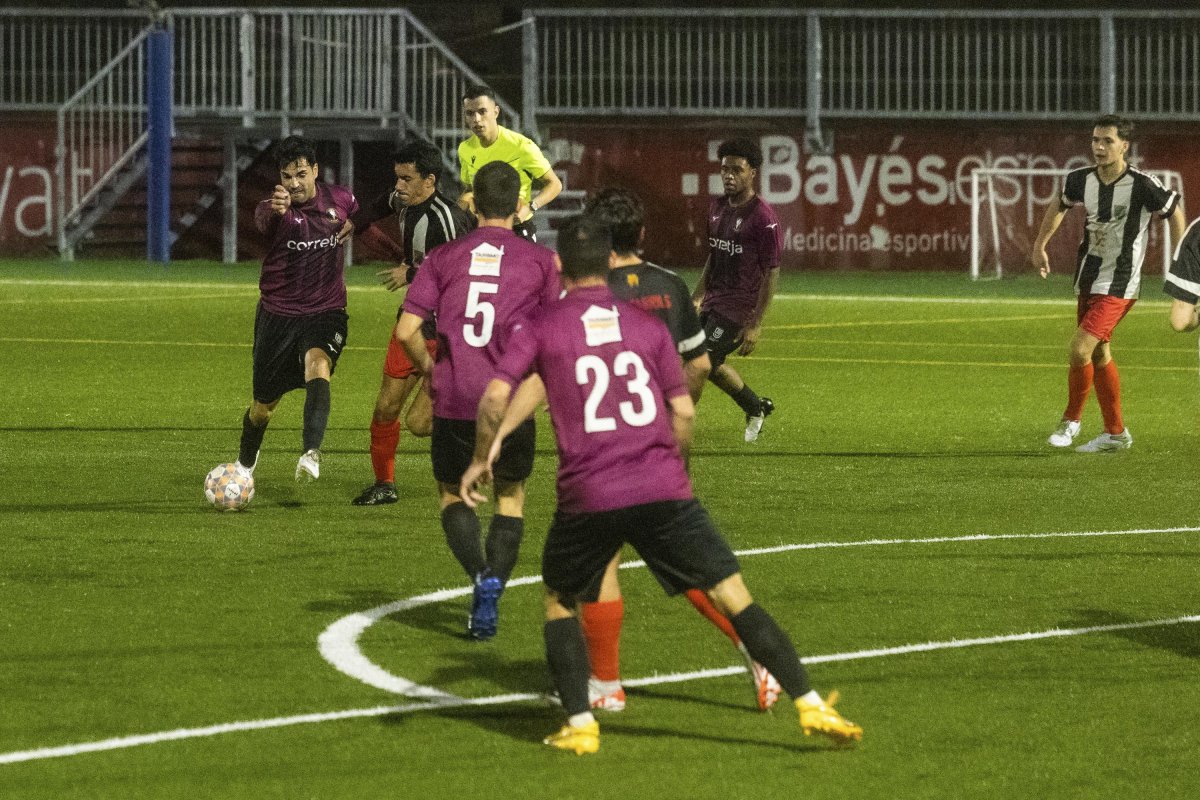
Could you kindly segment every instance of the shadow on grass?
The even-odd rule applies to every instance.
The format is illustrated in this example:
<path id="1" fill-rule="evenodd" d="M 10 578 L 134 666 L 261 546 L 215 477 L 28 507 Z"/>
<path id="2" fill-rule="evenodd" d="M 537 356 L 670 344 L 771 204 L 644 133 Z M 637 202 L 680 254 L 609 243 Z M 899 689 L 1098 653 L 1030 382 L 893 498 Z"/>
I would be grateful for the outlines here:
<path id="1" fill-rule="evenodd" d="M 446 719 L 470 723 L 482 729 L 518 742 L 542 747 L 542 739 L 563 725 L 563 710 L 554 703 L 525 702 L 497 707 L 477 707 L 436 710 L 432 707 L 428 713 Z M 655 726 L 643 726 L 608 715 L 600 715 L 599 719 L 603 737 L 608 741 L 618 738 L 656 739 L 714 743 L 718 745 L 760 748 L 767 751 L 780 751 L 791 754 L 833 752 L 852 749 L 833 746 L 819 739 L 807 741 L 797 726 L 795 732 L 796 742 L 788 742 L 724 735 L 712 731 L 719 727 L 719 719 L 713 718 L 713 728 L 701 730 Z M 410 714 L 380 716 L 382 724 L 400 727 L 406 725 Z"/>
<path id="2" fill-rule="evenodd" d="M 1111 631 L 1110 635 L 1122 638 L 1128 641 L 1145 646 L 1168 651 L 1187 658 L 1200 659 L 1200 623 L 1182 623 L 1173 625 L 1167 625 Z M 1085 627 L 1126 624 L 1140 622 L 1121 613 L 1097 609 L 1080 609 L 1073 618 L 1064 622 L 1064 627 Z"/>

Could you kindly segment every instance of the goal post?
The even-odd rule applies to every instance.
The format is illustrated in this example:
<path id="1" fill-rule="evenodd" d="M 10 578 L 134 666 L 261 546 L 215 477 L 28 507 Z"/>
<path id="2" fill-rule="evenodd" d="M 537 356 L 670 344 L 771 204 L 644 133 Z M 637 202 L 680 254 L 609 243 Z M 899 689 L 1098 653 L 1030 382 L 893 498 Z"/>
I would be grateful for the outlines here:
<path id="1" fill-rule="evenodd" d="M 1072 169 L 998 167 L 976 167 L 970 172 L 970 275 L 973 280 L 989 277 L 998 278 L 1028 269 L 1028 255 L 1047 207 L 1054 198 L 1061 195 L 1063 179 Z M 1073 264 L 1079 243 L 1082 239 L 1084 223 L 1081 214 L 1068 213 L 1064 224 L 1051 242 L 1051 263 L 1061 270 L 1064 264 Z M 1152 226 L 1148 250 L 1160 252 L 1163 275 L 1169 271 L 1171 258 L 1168 220 L 1163 220 L 1157 230 Z M 1169 170 L 1143 170 L 1168 188 L 1184 194 L 1181 173 Z M 1153 256 L 1148 252 L 1147 263 Z"/>

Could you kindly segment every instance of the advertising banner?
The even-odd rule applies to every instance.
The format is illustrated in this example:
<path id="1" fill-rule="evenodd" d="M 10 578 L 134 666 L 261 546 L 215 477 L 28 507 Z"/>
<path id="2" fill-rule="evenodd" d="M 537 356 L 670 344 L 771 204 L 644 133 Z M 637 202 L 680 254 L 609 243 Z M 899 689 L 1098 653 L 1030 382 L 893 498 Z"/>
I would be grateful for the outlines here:
<path id="1" fill-rule="evenodd" d="M 49 254 L 48 248 L 53 242 L 55 129 L 53 124 L 23 125 L 11 119 L 0 128 L 0 251 L 10 255 Z"/>
<path id="2" fill-rule="evenodd" d="M 722 140 L 744 135 L 760 143 L 764 160 L 758 174 L 758 193 L 774 207 L 784 232 L 784 269 L 968 270 L 971 252 L 971 172 L 977 167 L 1068 169 L 1091 165 L 1089 124 L 1065 132 L 1016 126 L 969 127 L 948 123 L 934 127 L 844 125 L 834 131 L 830 153 L 805 153 L 803 133 L 696 130 L 682 128 L 575 125 L 553 125 L 547 151 L 571 189 L 592 190 L 611 183 L 639 192 L 647 206 L 646 257 L 680 268 L 701 266 L 707 252 L 705 217 L 710 200 L 721 193 L 717 148 Z M 1007 273 L 1022 270 L 1048 201 L 1059 191 L 1054 178 L 1037 176 L 993 177 L 994 204 L 984 203 L 980 220 L 985 272 L 1000 257 Z M 1137 143 L 1131 162 L 1146 168 L 1168 168 L 1181 172 L 1184 188 L 1200 185 L 1195 148 L 1185 139 L 1150 137 Z M 1070 211 L 1049 249 L 1054 268 L 1070 272 L 1083 229 L 1082 208 Z M 1162 258 L 1160 226 L 1153 226 L 1146 271 L 1159 272 Z"/>

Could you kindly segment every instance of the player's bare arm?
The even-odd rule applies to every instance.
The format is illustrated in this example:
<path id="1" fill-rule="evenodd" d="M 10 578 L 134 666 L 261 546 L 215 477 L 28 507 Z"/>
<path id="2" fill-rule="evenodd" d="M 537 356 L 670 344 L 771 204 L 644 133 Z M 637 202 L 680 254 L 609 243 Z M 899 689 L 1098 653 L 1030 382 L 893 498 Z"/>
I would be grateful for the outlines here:
<path id="1" fill-rule="evenodd" d="M 762 321 L 770 304 L 777 287 L 779 270 L 777 266 L 769 269 L 760 287 L 760 292 L 757 304 L 753 314 L 746 324 L 741 334 L 742 342 L 738 351 L 741 356 L 748 356 L 755 350 L 761 335 Z"/>
<path id="2" fill-rule="evenodd" d="M 338 244 L 342 244 L 354 235 L 355 227 L 351 220 L 347 219 L 343 226 L 336 235 L 336 240 Z"/>
<path id="3" fill-rule="evenodd" d="M 393 292 L 407 285 L 407 274 L 410 266 L 406 263 L 402 262 L 396 266 L 382 270 L 376 273 L 379 278 L 381 283 L 388 291 Z"/>
<path id="4" fill-rule="evenodd" d="M 1039 232 L 1031 248 L 1029 259 L 1031 266 L 1038 270 L 1041 277 L 1046 278 L 1051 272 L 1046 246 L 1061 224 L 1067 210 L 1062 204 L 1061 197 L 1056 197 L 1053 203 L 1047 207 L 1043 217 Z"/>
<path id="5" fill-rule="evenodd" d="M 1173 329 L 1178 332 L 1188 332 L 1200 327 L 1200 308 L 1196 305 L 1180 299 L 1173 299 L 1169 314 L 1170 323 Z"/>
<path id="6" fill-rule="evenodd" d="M 681 455 L 686 462 L 688 460 L 694 427 L 695 413 L 695 406 L 689 394 L 682 394 L 668 399 L 671 411 L 673 432 Z"/>
<path id="7" fill-rule="evenodd" d="M 433 360 L 426 349 L 423 338 L 420 333 L 420 328 L 424 320 L 418 315 L 405 311 L 401 316 L 395 328 L 394 335 L 404 348 L 414 366 L 423 375 L 431 375 L 433 368 Z"/>
<path id="8" fill-rule="evenodd" d="M 1185 233 L 1187 227 L 1185 214 L 1182 205 L 1182 200 L 1181 198 L 1168 221 L 1172 253 L 1176 250 Z"/>
<path id="9" fill-rule="evenodd" d="M 460 208 L 472 215 L 476 214 L 473 199 L 473 191 L 468 187 L 461 193 L 457 202 Z"/>

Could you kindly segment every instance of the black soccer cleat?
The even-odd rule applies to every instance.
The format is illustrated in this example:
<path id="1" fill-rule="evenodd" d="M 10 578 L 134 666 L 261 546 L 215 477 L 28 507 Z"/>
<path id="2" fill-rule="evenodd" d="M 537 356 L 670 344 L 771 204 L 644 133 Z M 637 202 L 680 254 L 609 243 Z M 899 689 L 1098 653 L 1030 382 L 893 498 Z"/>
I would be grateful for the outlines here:
<path id="1" fill-rule="evenodd" d="M 392 504 L 398 501 L 395 485 L 391 483 L 380 482 L 374 484 L 366 489 L 356 498 L 352 501 L 352 505 L 359 506 L 368 506 Z"/>

